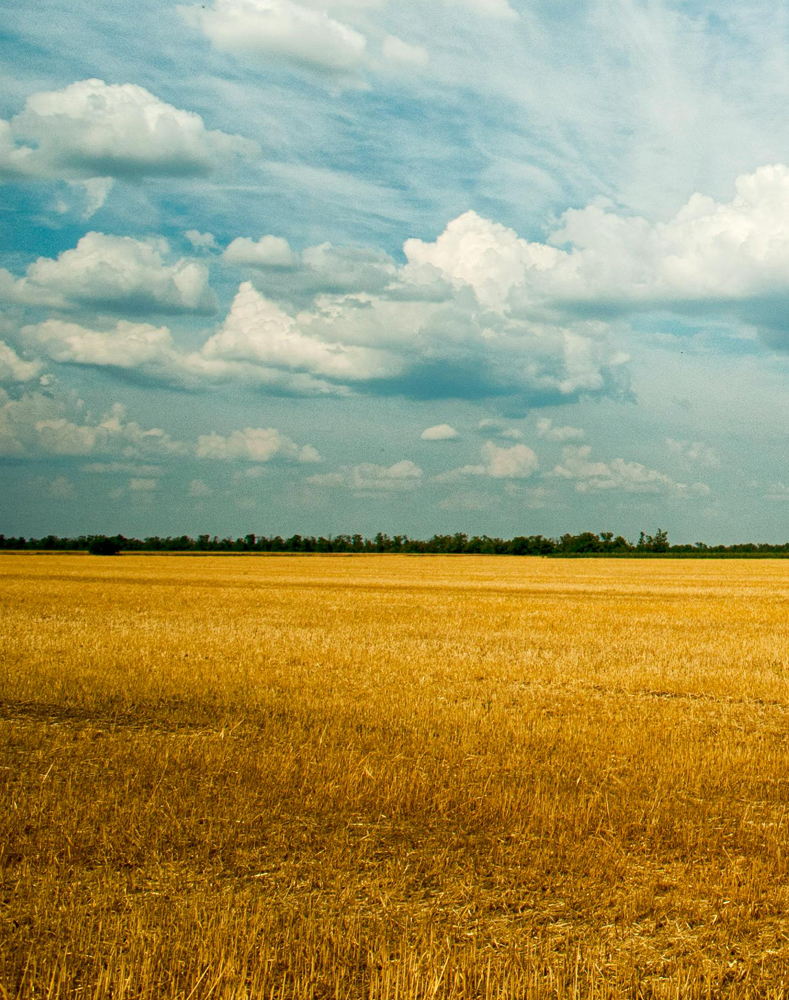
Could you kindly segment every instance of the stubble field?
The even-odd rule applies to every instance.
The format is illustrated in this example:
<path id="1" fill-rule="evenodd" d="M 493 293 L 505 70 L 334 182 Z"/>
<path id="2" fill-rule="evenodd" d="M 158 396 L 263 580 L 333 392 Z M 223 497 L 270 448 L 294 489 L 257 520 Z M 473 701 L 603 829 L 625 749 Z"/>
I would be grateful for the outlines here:
<path id="1" fill-rule="evenodd" d="M 0 576 L 0 998 L 222 999 L 315 998 L 784 997 L 789 969 L 789 561 L 556 560 L 494 557 L 121 557 L 2 555 Z"/>

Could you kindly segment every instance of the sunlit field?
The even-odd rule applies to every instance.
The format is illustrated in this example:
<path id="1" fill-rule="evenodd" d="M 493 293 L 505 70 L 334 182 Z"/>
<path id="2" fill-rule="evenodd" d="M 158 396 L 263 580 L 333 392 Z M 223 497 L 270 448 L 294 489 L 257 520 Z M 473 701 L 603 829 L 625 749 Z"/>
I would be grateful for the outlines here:
<path id="1" fill-rule="evenodd" d="M 301 998 L 784 997 L 789 975 L 789 561 L 557 560 L 475 556 L 227 557 L 27 555 L 0 555 L 0 998 L 14 998 L 261 998 Z"/>

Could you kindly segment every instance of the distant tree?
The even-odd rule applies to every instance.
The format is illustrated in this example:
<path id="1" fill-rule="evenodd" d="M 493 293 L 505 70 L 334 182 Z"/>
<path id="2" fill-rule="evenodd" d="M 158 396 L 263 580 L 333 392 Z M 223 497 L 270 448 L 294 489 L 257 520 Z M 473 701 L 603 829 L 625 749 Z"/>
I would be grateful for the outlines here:
<path id="1" fill-rule="evenodd" d="M 667 530 L 658 529 L 655 535 L 646 535 L 642 530 L 636 548 L 642 551 L 656 552 L 656 553 L 669 551 L 670 547 Z"/>
<path id="2" fill-rule="evenodd" d="M 111 538 L 106 536 L 93 536 L 88 543 L 88 550 L 90 554 L 97 555 L 115 555 L 119 554 L 122 548 L 122 543 L 118 537 Z"/>
<path id="3" fill-rule="evenodd" d="M 656 552 L 664 552 L 668 551 L 670 547 L 668 539 L 668 534 L 666 530 L 659 529 L 652 538 L 652 549 Z"/>

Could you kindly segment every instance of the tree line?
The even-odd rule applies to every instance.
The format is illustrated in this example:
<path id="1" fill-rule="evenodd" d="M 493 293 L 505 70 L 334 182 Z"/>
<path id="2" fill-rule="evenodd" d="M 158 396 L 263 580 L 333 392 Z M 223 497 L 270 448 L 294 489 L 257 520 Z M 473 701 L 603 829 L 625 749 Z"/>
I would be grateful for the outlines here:
<path id="1" fill-rule="evenodd" d="M 661 555 L 692 557 L 789 555 L 789 543 L 739 543 L 731 545 L 709 545 L 703 542 L 671 545 L 666 531 L 659 529 L 652 535 L 641 532 L 637 542 L 611 532 L 568 534 L 555 538 L 540 535 L 517 536 L 510 539 L 462 533 L 436 534 L 426 540 L 379 532 L 372 539 L 356 533 L 327 536 L 295 535 L 288 537 L 249 534 L 235 538 L 208 535 L 129 538 L 122 535 L 82 535 L 70 538 L 50 535 L 40 538 L 10 537 L 0 534 L 0 550 L 85 551 L 95 554 L 114 554 L 122 551 L 155 552 L 364 553 L 534 555 L 566 557 L 589 556 L 639 557 Z"/>

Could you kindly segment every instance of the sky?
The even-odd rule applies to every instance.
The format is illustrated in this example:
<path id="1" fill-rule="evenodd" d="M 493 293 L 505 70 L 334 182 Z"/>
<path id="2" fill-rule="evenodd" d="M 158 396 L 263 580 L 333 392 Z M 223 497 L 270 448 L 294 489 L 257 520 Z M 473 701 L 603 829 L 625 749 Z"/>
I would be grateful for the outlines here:
<path id="1" fill-rule="evenodd" d="M 633 539 L 662 527 L 673 542 L 787 541 L 789 534 L 789 11 L 758 0 L 298 0 L 136 1 L 39 0 L 34 9 L 7 4 L 0 33 L 0 531 L 7 535 L 300 534 L 526 534 L 609 530 Z"/>

